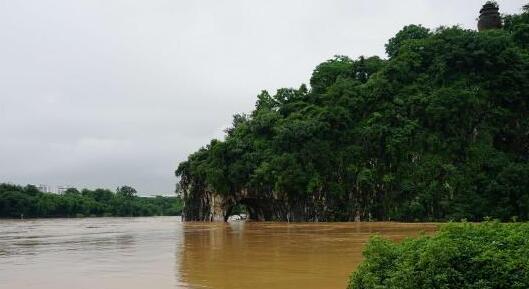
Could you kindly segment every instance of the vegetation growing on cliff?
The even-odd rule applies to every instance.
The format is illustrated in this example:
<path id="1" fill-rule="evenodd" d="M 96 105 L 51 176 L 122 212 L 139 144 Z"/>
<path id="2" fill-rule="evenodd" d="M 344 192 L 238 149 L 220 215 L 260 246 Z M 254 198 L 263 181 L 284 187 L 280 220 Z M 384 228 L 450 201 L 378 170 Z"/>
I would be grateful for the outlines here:
<path id="1" fill-rule="evenodd" d="M 317 66 L 310 80 L 310 89 L 304 85 L 297 89 L 280 89 L 273 95 L 265 91 L 258 95 L 255 109 L 249 114 L 236 115 L 224 141 L 215 140 L 192 155 L 178 167 L 176 174 L 181 177 L 181 185 L 185 192 L 186 212 L 188 219 L 200 219 L 211 204 L 208 192 L 218 193 L 229 206 L 240 203 L 246 205 L 252 215 L 264 219 L 303 220 L 351 220 L 355 218 L 387 220 L 435 220 L 458 219 L 480 220 L 484 217 L 529 219 L 529 12 L 526 8 L 522 14 L 506 16 L 504 29 L 480 32 L 454 27 L 443 27 L 433 30 L 414 25 L 407 26 L 388 42 L 386 47 L 389 58 L 363 57 L 354 60 L 344 56 L 337 56 Z"/>
<path id="2" fill-rule="evenodd" d="M 516 289 L 529 288 L 529 224 L 506 224 L 494 223 L 474 224 L 464 223 L 446 225 L 435 235 L 431 237 L 426 236 L 416 239 L 410 239 L 398 244 L 378 237 L 373 238 L 368 244 L 364 252 L 365 259 L 356 272 L 352 274 L 348 289 L 389 289 L 442 288 L 473 289 L 502 288 Z"/>
<path id="3" fill-rule="evenodd" d="M 142 216 L 165 215 L 180 215 L 182 208 L 182 200 L 178 197 L 138 197 L 134 188 L 126 186 L 120 187 L 115 193 L 106 189 L 96 189 L 94 190 L 84 189 L 80 191 L 74 188 L 68 189 L 64 194 L 43 193 L 33 186 L 28 186 L 24 187 L 8 184 L 0 184 L 0 218 L 19 218 L 23 216 L 27 218 L 44 217 L 120 216 Z"/>

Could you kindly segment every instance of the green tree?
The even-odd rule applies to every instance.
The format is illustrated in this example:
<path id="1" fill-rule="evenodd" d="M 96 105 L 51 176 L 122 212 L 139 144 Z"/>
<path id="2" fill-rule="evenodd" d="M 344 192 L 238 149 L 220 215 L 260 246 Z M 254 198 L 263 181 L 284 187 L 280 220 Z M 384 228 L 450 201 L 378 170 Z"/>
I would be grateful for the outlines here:
<path id="1" fill-rule="evenodd" d="M 389 57 L 392 58 L 398 55 L 399 51 L 403 45 L 405 45 L 407 41 L 418 40 L 428 38 L 430 35 L 430 30 L 420 25 L 407 25 L 400 31 L 394 37 L 390 39 L 386 45 L 386 52 Z"/>
<path id="2" fill-rule="evenodd" d="M 132 198 L 136 196 L 137 192 L 133 187 L 127 186 L 121 186 L 123 187 L 118 187 L 117 191 L 117 195 L 121 197 L 128 198 Z"/>

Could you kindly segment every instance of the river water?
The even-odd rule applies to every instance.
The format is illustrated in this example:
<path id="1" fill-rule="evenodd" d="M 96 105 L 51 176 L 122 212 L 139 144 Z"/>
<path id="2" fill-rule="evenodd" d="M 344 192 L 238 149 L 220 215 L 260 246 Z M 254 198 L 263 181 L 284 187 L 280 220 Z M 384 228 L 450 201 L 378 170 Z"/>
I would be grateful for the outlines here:
<path id="1" fill-rule="evenodd" d="M 155 217 L 151 218 L 98 218 L 76 219 L 0 220 L 0 289 L 69 289 L 73 288 L 84 289 L 140 289 L 193 288 L 229 289 L 248 288 L 256 289 L 285 288 L 323 289 L 346 288 L 348 276 L 362 260 L 361 249 L 372 234 L 378 233 L 391 239 L 398 240 L 424 232 L 429 234 L 437 229 L 431 224 L 364 223 L 274 223 L 240 222 L 227 224 L 221 223 L 181 223 L 178 217 Z"/>

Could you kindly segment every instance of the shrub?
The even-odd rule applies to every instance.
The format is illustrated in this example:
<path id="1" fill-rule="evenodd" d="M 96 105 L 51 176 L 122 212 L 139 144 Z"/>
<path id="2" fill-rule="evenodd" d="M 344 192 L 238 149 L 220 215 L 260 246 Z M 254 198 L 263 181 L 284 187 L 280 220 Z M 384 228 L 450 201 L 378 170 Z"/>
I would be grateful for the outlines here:
<path id="1" fill-rule="evenodd" d="M 497 222 L 487 222 L 480 224 L 465 223 L 444 225 L 437 234 L 430 236 L 425 236 L 415 239 L 408 239 L 400 243 L 396 243 L 377 237 L 371 239 L 364 252 L 365 259 L 356 272 L 352 274 L 348 289 L 416 289 L 425 288 L 454 289 L 515 289 L 529 288 L 529 223 L 504 224 Z"/>

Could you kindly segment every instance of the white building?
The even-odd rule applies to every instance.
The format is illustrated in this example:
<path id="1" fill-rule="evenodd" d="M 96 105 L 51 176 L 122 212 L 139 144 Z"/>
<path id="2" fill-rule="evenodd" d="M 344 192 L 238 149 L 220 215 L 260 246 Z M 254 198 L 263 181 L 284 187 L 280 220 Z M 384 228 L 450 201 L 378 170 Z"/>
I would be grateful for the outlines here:
<path id="1" fill-rule="evenodd" d="M 45 193 L 49 193 L 51 192 L 51 188 L 47 185 L 41 184 L 35 185 L 35 187 L 41 192 Z"/>
<path id="2" fill-rule="evenodd" d="M 69 189 L 74 188 L 71 186 L 58 186 L 57 189 L 57 193 L 59 194 L 63 194 Z"/>

